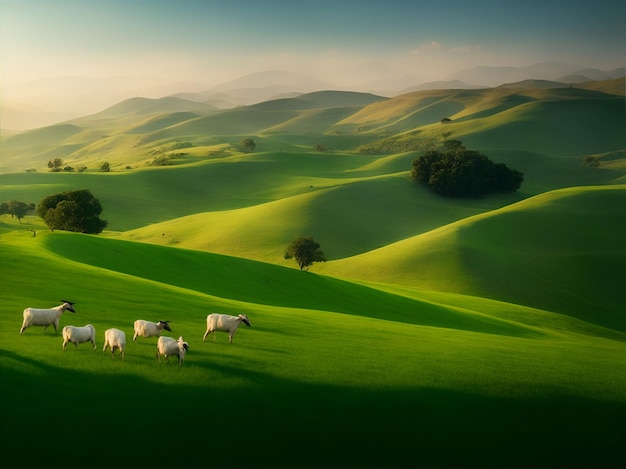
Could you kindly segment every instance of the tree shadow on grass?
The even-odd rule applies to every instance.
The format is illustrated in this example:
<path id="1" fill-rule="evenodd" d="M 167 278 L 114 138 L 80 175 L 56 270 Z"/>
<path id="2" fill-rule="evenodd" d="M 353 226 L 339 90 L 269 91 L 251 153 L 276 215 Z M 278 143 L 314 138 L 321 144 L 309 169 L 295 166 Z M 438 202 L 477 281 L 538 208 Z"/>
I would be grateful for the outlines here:
<path id="1" fill-rule="evenodd" d="M 249 385 L 230 388 L 219 387 L 219 375 L 243 373 L 234 366 L 206 364 L 207 371 L 216 374 L 216 386 L 158 384 L 131 374 L 84 373 L 46 365 L 43 376 L 2 367 L 2 467 L 73 468 L 201 468 L 356 468 L 458 468 L 623 467 L 626 462 L 623 447 L 625 436 L 624 403 L 559 396 L 535 398 L 492 398 L 461 391 L 417 387 L 409 389 L 367 389 L 289 381 L 264 373 L 245 372 Z M 2 358 L 32 362 L 9 351 L 2 351 Z"/>

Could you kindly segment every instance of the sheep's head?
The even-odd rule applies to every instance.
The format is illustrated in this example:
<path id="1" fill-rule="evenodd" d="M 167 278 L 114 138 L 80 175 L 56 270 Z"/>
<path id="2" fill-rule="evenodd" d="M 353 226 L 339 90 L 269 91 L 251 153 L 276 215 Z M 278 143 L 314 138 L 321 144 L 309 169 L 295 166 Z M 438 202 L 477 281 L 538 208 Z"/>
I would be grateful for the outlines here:
<path id="1" fill-rule="evenodd" d="M 189 346 L 187 342 L 183 341 L 183 337 L 181 335 L 178 340 L 179 346 L 182 346 L 186 352 L 189 348 Z"/>
<path id="2" fill-rule="evenodd" d="M 172 331 L 168 323 L 170 322 L 168 321 L 160 321 L 156 324 L 159 326 L 161 326 L 166 330 L 171 332 Z"/>
<path id="3" fill-rule="evenodd" d="M 70 311 L 73 313 L 75 313 L 73 306 L 74 303 L 66 300 L 60 300 L 63 304 L 63 309 L 66 310 Z"/>
<path id="4" fill-rule="evenodd" d="M 249 327 L 251 327 L 251 325 L 247 317 L 247 315 L 243 314 L 239 314 L 239 316 L 238 316 L 244 324 L 245 324 Z"/>

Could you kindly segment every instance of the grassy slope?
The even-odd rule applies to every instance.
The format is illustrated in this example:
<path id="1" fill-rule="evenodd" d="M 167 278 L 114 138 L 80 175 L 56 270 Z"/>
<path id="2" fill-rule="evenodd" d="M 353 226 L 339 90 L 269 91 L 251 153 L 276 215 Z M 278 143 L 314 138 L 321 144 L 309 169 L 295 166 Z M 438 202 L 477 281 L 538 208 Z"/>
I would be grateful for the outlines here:
<path id="1" fill-rule="evenodd" d="M 361 255 L 328 263 L 319 267 L 319 271 L 344 277 L 415 286 L 427 290 L 449 291 L 499 299 L 560 312 L 624 331 L 625 262 L 623 241 L 626 237 L 624 222 L 624 186 L 603 187 L 573 188 L 550 192 L 486 214 L 478 215 Z"/>
<path id="2" fill-rule="evenodd" d="M 364 105 L 377 97 L 361 94 L 335 93 L 331 99 L 320 93 L 316 101 L 306 106 L 331 106 L 314 110 L 303 108 L 302 99 L 278 100 L 259 105 L 214 112 L 198 104 L 183 101 L 132 99 L 95 115 L 58 125 L 2 138 L 3 156 L 0 168 L 11 171 L 22 171 L 27 168 L 42 170 L 49 159 L 60 157 L 75 167 L 86 165 L 93 171 L 105 160 L 118 169 L 145 164 L 154 149 L 165 149 L 177 140 L 189 141 L 199 147 L 218 144 L 237 145 L 242 137 L 256 136 L 260 144 L 268 137 L 266 150 L 287 146 L 292 134 L 318 133 L 308 145 L 322 144 L 332 149 L 342 149 L 344 140 L 368 143 L 386 134 L 410 130 L 438 123 L 442 117 L 453 117 L 453 124 L 445 129 L 476 147 L 496 150 L 504 141 L 506 147 L 526 151 L 581 155 L 587 153 L 585 136 L 591 131 L 598 136 L 593 142 L 604 140 L 607 149 L 624 148 L 623 124 L 624 102 L 621 96 L 580 89 L 517 89 L 498 88 L 483 90 L 445 90 L 417 92 Z M 282 142 L 273 142 L 277 133 L 282 133 Z M 531 113 L 530 118 L 506 113 Z M 494 115 L 502 118 L 494 122 Z M 480 135 L 481 129 L 489 134 Z"/>
<path id="3" fill-rule="evenodd" d="M 221 137 L 197 135 L 241 122 L 251 130 L 277 125 L 258 142 L 276 147 L 276 153 L 233 156 L 191 165 L 111 174 L 0 174 L 0 199 L 34 201 L 59 190 L 89 187 L 101 200 L 114 229 L 123 230 L 168 221 L 123 235 L 156 243 L 200 248 L 274 262 L 293 233 L 318 235 L 329 258 L 366 254 L 313 267 L 314 273 L 215 254 L 83 235 L 42 231 L 33 239 L 30 225 L 0 224 L 2 304 L 2 427 L 6 467 L 71 467 L 72 463 L 61 460 L 56 439 L 34 451 L 22 435 L 33 430 L 56 432 L 79 409 L 88 408 L 92 423 L 78 422 L 71 447 L 93 461 L 93 449 L 114 445 L 120 467 L 238 467 L 462 467 L 623 466 L 625 384 L 623 313 L 623 189 L 578 188 L 534 198 L 490 214 L 484 213 L 525 197 L 572 185 L 609 184 L 624 176 L 619 157 L 612 168 L 591 169 L 581 166 L 574 146 L 545 153 L 539 139 L 511 152 L 509 143 L 541 129 L 532 124 L 533 113 L 546 111 L 544 140 L 590 129 L 605 137 L 584 148 L 595 153 L 623 148 L 623 130 L 601 114 L 624 122 L 613 99 L 578 95 L 577 105 L 559 103 L 554 91 L 534 91 L 543 99 L 551 93 L 553 103 L 536 103 L 528 93 L 497 91 L 501 94 L 458 91 L 454 97 L 426 91 L 418 104 L 406 103 L 418 95 L 371 105 L 380 112 L 361 134 L 343 134 L 365 122 L 344 122 L 333 136 L 273 133 L 313 126 L 323 130 L 327 119 L 343 117 L 343 109 L 302 113 L 288 122 L 268 110 L 255 110 L 262 123 L 240 113 L 187 120 L 167 112 L 118 122 L 111 130 L 122 133 L 93 144 L 95 156 L 108 153 L 124 163 L 124 152 L 145 152 L 169 143 L 161 138 L 194 138 L 199 145 L 218 144 Z M 437 198 L 407 180 L 410 153 L 377 158 L 338 153 L 305 153 L 318 142 L 340 150 L 377 136 L 366 129 L 413 128 L 443 112 L 458 112 L 449 128 L 459 138 L 527 174 L 522 195 L 463 203 Z M 154 363 L 154 339 L 130 343 L 125 364 L 84 347 L 62 353 L 60 337 L 31 328 L 19 337 L 22 307 L 47 305 L 64 296 L 77 302 L 78 313 L 61 321 L 96 325 L 99 347 L 106 327 L 120 327 L 130 336 L 133 319 L 168 319 L 192 346 L 184 371 Z M 239 331 L 234 345 L 201 343 L 205 315 L 212 310 L 250 315 L 253 327 Z M 182 423 L 203 427 L 201 432 L 186 430 L 178 449 L 142 454 L 142 446 L 155 447 L 155 429 Z M 78 147 L 101 129 L 91 121 L 88 131 L 65 127 L 61 145 Z M 207 455 L 206 446 L 228 445 L 243 432 L 242 451 Z M 562 116 L 563 126 L 579 124 L 566 116 L 575 111 L 587 124 L 556 131 L 550 116 Z M 431 291 L 403 285 L 401 265 Z M 47 393 L 55 397 L 50 412 L 31 404 Z M 354 282 L 318 274 L 324 272 L 366 280 Z M 111 467 L 111 460 L 97 459 L 93 466 Z M 438 126 L 427 125 L 419 131 L 441 133 Z M 532 251 L 551 261 L 537 264 Z M 592 110 L 597 121 L 585 120 Z"/>
<path id="4" fill-rule="evenodd" d="M 40 434 L 54 429 L 80 409 L 89 408 L 89 419 L 76 424 L 89 430 L 73 433 L 72 448 L 86 457 L 106 440 L 121 460 L 90 459 L 94 467 L 195 467 L 206 463 L 206 440 L 225 445 L 245 428 L 245 452 L 211 454 L 211 464 L 218 467 L 334 467 L 459 466 L 471 461 L 473 465 L 520 467 L 557 464 L 602 466 L 620 461 L 619 442 L 625 437 L 619 410 L 626 403 L 622 339 L 611 331 L 552 313 L 476 298 L 440 295 L 399 288 L 391 292 L 288 269 L 234 258 L 67 233 L 40 232 L 37 237 L 11 227 L 0 235 L 5 299 L 0 307 L 3 366 L 2 409 L 5 445 L 3 460 L 10 467 L 74 467 L 58 450 L 58 442 L 43 443 L 37 452 L 28 452 L 22 437 L 35 423 Z M 154 338 L 128 344 L 126 364 L 83 346 L 62 352 L 60 336 L 33 328 L 19 336 L 20 314 L 15 305 L 48 305 L 53 297 L 70 296 L 79 312 L 62 318 L 61 324 L 95 324 L 100 347 L 105 328 L 120 327 L 130 337 L 134 318 L 171 319 L 174 336 L 182 335 L 192 345 L 183 371 L 154 362 Z M 220 335 L 216 344 L 201 341 L 206 313 L 213 311 L 249 314 L 253 328 L 240 330 L 232 347 Z M 188 430 L 178 450 L 143 454 L 142 445 L 154 446 L 154 429 L 183 422 L 203 429 L 199 432 Z M 34 398 L 52 392 L 55 402 L 49 410 L 33 405 Z M 387 452 L 368 450 L 384 441 Z M 491 451 L 485 451 L 484 440 L 489 440 Z M 214 405 L 210 402 L 232 402 L 228 405 Z M 62 272 L 50 278 L 48 271 Z"/>

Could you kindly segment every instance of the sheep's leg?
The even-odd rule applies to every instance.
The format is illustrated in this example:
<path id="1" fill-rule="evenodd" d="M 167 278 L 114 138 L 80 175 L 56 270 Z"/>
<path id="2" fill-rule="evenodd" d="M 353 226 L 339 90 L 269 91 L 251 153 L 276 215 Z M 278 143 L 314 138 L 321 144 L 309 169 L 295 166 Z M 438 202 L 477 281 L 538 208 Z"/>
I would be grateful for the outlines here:
<path id="1" fill-rule="evenodd" d="M 95 339 L 91 341 L 94 349 L 95 350 L 97 349 L 95 341 Z"/>
<path id="2" fill-rule="evenodd" d="M 137 336 L 138 336 L 137 332 L 135 332 L 133 337 L 133 341 L 136 341 Z"/>
<path id="3" fill-rule="evenodd" d="M 76 351 L 78 347 L 78 342 L 74 342 L 75 347 Z"/>
<path id="4" fill-rule="evenodd" d="M 203 342 L 204 342 L 206 338 L 209 333 L 209 329 L 207 329 L 207 331 L 205 333 L 203 337 Z"/>

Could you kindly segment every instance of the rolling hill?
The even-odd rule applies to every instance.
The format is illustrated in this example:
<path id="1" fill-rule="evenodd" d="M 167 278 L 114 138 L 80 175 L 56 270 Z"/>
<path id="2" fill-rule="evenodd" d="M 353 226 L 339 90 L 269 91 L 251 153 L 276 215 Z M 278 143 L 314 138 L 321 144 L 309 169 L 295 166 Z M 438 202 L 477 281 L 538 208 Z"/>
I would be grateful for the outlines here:
<path id="1" fill-rule="evenodd" d="M 62 191 L 87 188 L 101 201 L 109 228 L 99 236 L 48 230 L 34 214 L 20 220 L 0 215 L 0 283 L 3 287 L 0 333 L 3 461 L 7 467 L 84 467 L 86 457 L 97 467 L 111 467 L 110 458 L 93 458 L 92 448 L 105 442 L 123 467 L 286 467 L 424 467 L 623 467 L 625 380 L 624 346 L 626 149 L 623 94 L 611 93 L 615 83 L 573 88 L 528 82 L 501 88 L 416 91 L 389 99 L 365 93 L 329 91 L 300 94 L 227 110 L 176 97 L 151 100 L 136 97 L 91 116 L 1 138 L 0 201 L 21 200 L 30 203 Z M 520 191 L 477 199 L 451 199 L 438 196 L 410 179 L 411 162 L 425 150 L 440 147 L 448 137 L 525 173 Z M 61 297 L 76 302 L 77 314 L 62 316 L 61 325 L 94 324 L 99 348 L 104 330 L 114 327 L 127 332 L 126 360 L 83 346 L 63 352 L 59 334 L 30 328 L 20 336 L 21 310 L 28 306 L 52 307 Z M 171 320 L 173 337 L 182 336 L 191 345 L 183 368 L 155 361 L 155 338 L 131 341 L 134 319 Z M 35 452 L 25 434 L 58 432 L 68 412 L 88 408 L 90 430 L 72 432 L 73 461 L 59 458 L 58 439 L 45 440 Z M 253 327 L 240 329 L 232 345 L 220 334 L 215 342 L 201 340 L 209 313 L 248 314 Z M 313 236 L 329 259 L 304 271 L 282 257 L 286 246 L 298 236 Z M 201 430 L 186 430 L 176 450 L 143 451 L 155 446 L 155 428 L 178 427 L 193 421 Z M 49 173 L 45 163 L 55 156 L 84 171 Z M 207 454 L 206 446 L 231 446 L 235 434 L 239 451 Z M 55 396 L 53 410 L 32 404 L 43 395 Z M 247 154 L 238 146 L 242 138 L 254 138 L 256 150 Z M 97 170 L 105 160 L 114 168 L 109 174 Z M 170 165 L 154 165 L 163 156 Z"/>
<path id="2" fill-rule="evenodd" d="M 473 90 L 439 90 L 414 92 L 388 99 L 364 93 L 329 91 L 312 93 L 221 111 L 204 104 L 172 97 L 154 100 L 132 98 L 92 116 L 45 128 L 2 137 L 3 158 L 0 167 L 3 172 L 22 171 L 29 168 L 44 170 L 50 157 L 59 157 L 73 167 L 84 166 L 93 171 L 105 160 L 116 170 L 146 165 L 155 151 L 170 152 L 173 144 L 180 141 L 193 144 L 196 159 L 211 158 L 213 144 L 226 144 L 235 149 L 242 137 L 256 137 L 259 150 L 277 150 L 291 147 L 292 135 L 312 134 L 316 140 L 305 140 L 310 149 L 318 142 L 329 148 L 347 149 L 344 142 L 349 141 L 352 148 L 411 131 L 433 146 L 445 131 L 480 148 L 491 149 L 513 148 L 517 150 L 551 154 L 556 151 L 573 156 L 587 155 L 591 150 L 584 146 L 586 132 L 601 133 L 593 142 L 606 142 L 595 153 L 619 150 L 624 148 L 623 123 L 624 103 L 623 96 L 578 88 L 529 88 L 528 83 L 522 88 L 497 88 Z M 452 118 L 452 123 L 443 130 L 438 122 L 444 117 Z"/>
<path id="3" fill-rule="evenodd" d="M 364 254 L 327 263 L 319 268 L 319 272 L 350 278 L 416 287 L 426 290 L 448 291 L 498 299 L 566 314 L 619 330 L 624 330 L 624 287 L 626 283 L 624 245 L 626 230 L 623 220 L 625 194 L 623 185 L 599 187 L 571 188 L 546 193 L 500 209 L 472 217 Z"/>

